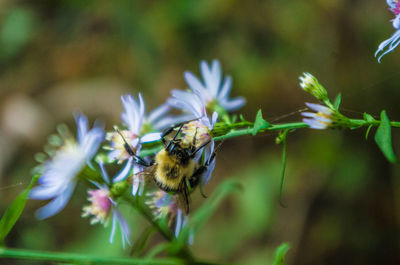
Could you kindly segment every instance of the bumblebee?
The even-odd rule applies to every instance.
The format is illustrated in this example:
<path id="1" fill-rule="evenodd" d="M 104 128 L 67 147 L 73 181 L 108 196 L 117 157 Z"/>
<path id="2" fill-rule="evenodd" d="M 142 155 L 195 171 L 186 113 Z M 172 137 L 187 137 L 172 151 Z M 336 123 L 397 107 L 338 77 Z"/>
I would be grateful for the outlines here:
<path id="1" fill-rule="evenodd" d="M 177 195 L 178 205 L 187 216 L 190 210 L 189 193 L 199 184 L 203 174 L 211 163 L 215 158 L 215 152 L 211 154 L 208 160 L 203 164 L 196 162 L 201 150 L 211 142 L 211 138 L 210 133 L 207 127 L 197 121 L 191 121 L 172 126 L 162 133 L 161 138 L 164 148 L 156 154 L 154 161 L 149 163 L 140 157 L 136 155 L 128 143 L 124 140 L 124 146 L 129 155 L 131 155 L 136 163 L 146 168 L 138 174 L 146 179 L 152 178 L 157 186 L 162 190 L 166 192 L 172 192 Z M 173 134 L 172 139 L 166 140 L 172 136 L 169 135 Z"/>

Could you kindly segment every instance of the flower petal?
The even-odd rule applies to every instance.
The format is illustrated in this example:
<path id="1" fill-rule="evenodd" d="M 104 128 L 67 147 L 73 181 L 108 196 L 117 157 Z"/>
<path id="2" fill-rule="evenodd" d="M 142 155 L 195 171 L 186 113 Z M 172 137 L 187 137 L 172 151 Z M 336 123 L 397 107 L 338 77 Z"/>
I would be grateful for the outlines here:
<path id="1" fill-rule="evenodd" d="M 153 132 L 155 133 L 150 133 L 146 134 L 140 138 L 140 142 L 143 143 L 148 143 L 155 142 L 161 139 L 161 134 L 163 133 L 157 132 Z"/>
<path id="2" fill-rule="evenodd" d="M 113 181 L 113 183 L 119 182 L 125 180 L 129 175 L 131 168 L 133 164 L 133 159 L 131 156 L 126 163 L 124 167 L 120 172 L 115 175 L 112 181 Z"/>
<path id="3" fill-rule="evenodd" d="M 39 220 L 45 219 L 54 215 L 61 211 L 66 205 L 70 198 L 75 187 L 75 182 L 72 182 L 74 183 L 70 183 L 65 189 L 64 192 L 50 202 L 46 205 L 38 210 L 37 211 L 35 215 Z"/>

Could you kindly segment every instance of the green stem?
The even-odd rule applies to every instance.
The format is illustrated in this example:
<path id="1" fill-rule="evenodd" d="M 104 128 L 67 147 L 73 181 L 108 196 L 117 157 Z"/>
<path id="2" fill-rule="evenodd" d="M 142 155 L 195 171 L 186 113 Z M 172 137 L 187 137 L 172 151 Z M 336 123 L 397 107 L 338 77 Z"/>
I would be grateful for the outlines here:
<path id="1" fill-rule="evenodd" d="M 290 130 L 295 129 L 305 128 L 309 127 L 306 123 L 300 122 L 296 122 L 292 123 L 289 123 L 272 125 L 269 127 L 265 129 L 260 130 L 259 133 L 275 130 L 282 130 L 286 129 Z M 240 136 L 249 135 L 253 133 L 253 127 L 243 129 L 239 129 L 229 132 L 224 135 L 219 135 L 215 137 L 214 138 L 215 141 L 223 140 Z"/>
<path id="2" fill-rule="evenodd" d="M 160 224 L 154 217 L 149 208 L 144 205 L 141 201 L 140 196 L 136 196 L 136 197 L 131 199 L 131 198 L 127 199 L 127 203 L 128 202 L 144 216 L 151 225 L 156 228 L 161 235 L 169 242 L 172 242 L 175 238 L 174 236 L 169 229 L 166 229 L 162 226 Z M 187 246 L 183 246 L 174 253 L 175 254 L 185 260 L 190 262 L 190 264 L 196 264 L 198 263 L 195 259 L 193 255 Z"/>
<path id="3" fill-rule="evenodd" d="M 155 227 L 164 238 L 164 239 L 168 241 L 172 241 L 173 240 L 173 236 L 171 232 L 171 231 L 165 229 L 161 226 L 157 220 L 155 220 L 150 210 L 146 207 L 141 202 L 139 198 L 141 196 L 135 196 L 137 197 L 127 199 L 127 202 L 131 204 L 135 209 L 141 213 L 141 215 L 145 217 L 151 225 Z"/>
<path id="4" fill-rule="evenodd" d="M 379 126 L 381 122 L 382 121 L 378 120 L 368 122 L 364 120 L 360 119 L 349 119 L 350 123 L 354 125 L 356 127 L 371 126 L 369 125 L 375 126 Z M 400 122 L 395 121 L 391 121 L 390 124 L 393 127 L 400 127 Z"/>
<path id="5" fill-rule="evenodd" d="M 244 122 L 246 123 L 240 122 L 242 123 L 238 123 L 227 125 L 226 128 L 222 128 L 224 125 L 220 125 L 214 131 L 213 129 L 214 140 L 217 141 L 223 140 L 240 136 L 251 135 L 253 132 L 253 126 L 252 128 L 253 123 L 249 122 Z M 267 128 L 260 130 L 258 133 L 277 130 L 285 130 L 285 129 L 289 130 L 305 128 L 310 127 L 306 123 L 302 122 L 292 122 L 294 123 L 274 124 Z M 349 119 L 349 128 L 371 126 L 380 126 L 381 121 L 377 120 L 369 122 L 362 119 Z M 393 127 L 400 127 L 400 122 L 396 121 L 391 121 L 390 124 Z M 237 129 L 233 129 L 243 127 L 244 124 L 246 124 L 247 128 Z M 222 132 L 225 131 L 225 133 Z"/>
<path id="6" fill-rule="evenodd" d="M 24 259 L 33 260 L 51 261 L 72 263 L 87 264 L 187 264 L 184 260 L 173 258 L 148 259 L 126 258 L 122 258 L 100 257 L 97 255 L 77 254 L 71 253 L 67 253 L 49 252 L 32 250 L 16 249 L 8 249 L 0 248 L 0 258 Z"/>

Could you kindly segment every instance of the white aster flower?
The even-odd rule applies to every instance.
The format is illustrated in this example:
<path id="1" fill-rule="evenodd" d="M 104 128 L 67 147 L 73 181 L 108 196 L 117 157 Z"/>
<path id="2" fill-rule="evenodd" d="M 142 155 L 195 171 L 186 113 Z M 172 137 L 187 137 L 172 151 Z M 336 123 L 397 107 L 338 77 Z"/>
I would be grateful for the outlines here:
<path id="1" fill-rule="evenodd" d="M 303 118 L 303 122 L 309 125 L 311 127 L 309 128 L 318 129 L 327 129 L 332 123 L 333 122 L 332 117 L 333 111 L 329 108 L 325 106 L 318 104 L 306 103 L 307 106 L 311 109 L 315 111 L 316 111 L 316 113 L 312 112 L 304 112 L 303 111 L 302 116 L 307 118 Z"/>
<path id="2" fill-rule="evenodd" d="M 101 223 L 107 226 L 111 218 L 112 222 L 112 226 L 111 233 L 109 241 L 112 243 L 114 238 L 117 225 L 118 223 L 120 228 L 122 240 L 123 247 L 125 248 L 125 241 L 130 245 L 130 229 L 126 221 L 117 207 L 117 203 L 115 202 L 109 188 L 116 182 L 115 179 L 111 182 L 102 162 L 99 162 L 99 164 L 105 184 L 102 185 L 96 182 L 91 182 L 98 188 L 95 190 L 89 190 L 88 192 L 89 196 L 88 200 L 92 203 L 89 205 L 84 207 L 82 217 L 92 217 L 90 223 L 92 224 Z"/>
<path id="3" fill-rule="evenodd" d="M 375 58 L 379 53 L 381 53 L 378 58 L 378 62 L 381 62 L 381 58 L 388 53 L 392 52 L 400 43 L 400 2 L 397 0 L 387 0 L 387 4 L 389 5 L 389 9 L 396 15 L 395 19 L 392 20 L 392 25 L 395 30 L 396 30 L 394 34 L 388 39 L 382 42 L 379 46 L 375 54 Z"/>
<path id="4" fill-rule="evenodd" d="M 229 96 L 232 85 L 232 80 L 230 76 L 227 76 L 222 82 L 222 73 L 221 66 L 218 60 L 213 60 L 211 65 L 209 66 L 205 60 L 200 63 L 200 68 L 202 76 L 204 82 L 200 81 L 192 72 L 188 71 L 184 72 L 184 77 L 190 89 L 201 97 L 205 104 L 208 109 L 213 109 L 213 105 L 216 104 L 223 108 L 226 111 L 233 111 L 238 109 L 245 104 L 245 99 L 241 97 L 230 99 Z"/>
<path id="5" fill-rule="evenodd" d="M 31 199 L 45 200 L 52 199 L 52 201 L 45 206 L 39 209 L 36 213 L 37 218 L 44 219 L 54 215 L 63 209 L 69 200 L 76 185 L 78 175 L 90 161 L 97 151 L 104 137 L 104 130 L 99 124 L 95 124 L 93 128 L 89 131 L 87 118 L 81 114 L 76 114 L 75 118 L 77 125 L 77 141 L 70 136 L 64 140 L 63 144 L 60 149 L 56 152 L 53 158 L 43 164 L 41 169 L 43 173 L 39 179 L 39 186 L 34 187 L 31 191 L 29 195 Z"/>

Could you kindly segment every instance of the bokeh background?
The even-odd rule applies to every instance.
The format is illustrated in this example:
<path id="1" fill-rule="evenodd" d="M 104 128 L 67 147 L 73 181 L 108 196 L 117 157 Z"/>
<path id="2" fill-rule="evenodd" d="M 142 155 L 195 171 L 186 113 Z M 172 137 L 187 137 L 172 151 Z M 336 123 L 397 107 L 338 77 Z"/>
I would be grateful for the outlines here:
<path id="1" fill-rule="evenodd" d="M 64 122 L 74 128 L 72 112 L 80 109 L 93 121 L 97 118 L 103 119 L 109 129 L 120 122 L 120 94 L 143 92 L 148 111 L 164 102 L 172 88 L 186 88 L 182 73 L 187 69 L 197 74 L 200 60 L 221 60 L 224 73 L 233 76 L 232 96 L 245 96 L 247 104 L 240 112 L 251 121 L 260 107 L 267 120 L 277 122 L 298 121 L 305 102 L 315 100 L 299 89 L 298 76 L 305 71 L 313 73 L 327 89 L 332 98 L 341 91 L 343 114 L 361 118 L 364 111 L 376 116 L 385 108 L 392 120 L 400 120 L 400 71 L 398 67 L 400 50 L 396 50 L 377 63 L 374 53 L 379 43 L 390 37 L 394 31 L 389 20 L 393 18 L 384 1 L 339 0 L 287 1 L 276 0 L 256 1 L 217 0 L 203 1 L 73 1 L 21 1 L 1 0 L 0 5 L 0 208 L 1 214 L 15 197 L 29 182 L 31 168 L 35 166 L 34 154 L 41 151 L 58 124 Z M 292 246 L 287 258 L 288 264 L 400 264 L 400 166 L 388 164 L 372 139 L 364 140 L 365 129 L 351 131 L 297 131 L 289 135 L 287 166 L 284 194 L 285 209 L 278 204 L 278 195 L 281 147 L 274 144 L 275 133 L 253 137 L 242 137 L 226 141 L 218 154 L 216 170 L 205 192 L 209 195 L 222 180 L 233 177 L 240 179 L 245 188 L 243 192 L 227 199 L 196 238 L 192 248 L 196 256 L 213 261 L 243 264 L 271 264 L 275 249 L 281 242 L 289 242 Z M 85 186 L 81 183 L 65 210 L 44 222 L 34 219 L 34 212 L 43 202 L 30 201 L 7 241 L 9 247 L 115 256 L 129 256 L 129 250 L 123 250 L 119 239 L 112 245 L 108 243 L 109 229 L 90 225 L 88 220 L 80 218 L 82 205 L 86 203 Z M 134 239 L 148 226 L 134 210 L 127 208 Z M 395 151 L 400 154 L 399 130 L 393 130 Z M 196 193 L 193 199 L 194 207 L 200 206 L 204 199 Z M 9 264 L 28 264 L 24 261 L 8 260 Z M 152 244 L 160 243 L 162 238 L 154 237 Z"/>

